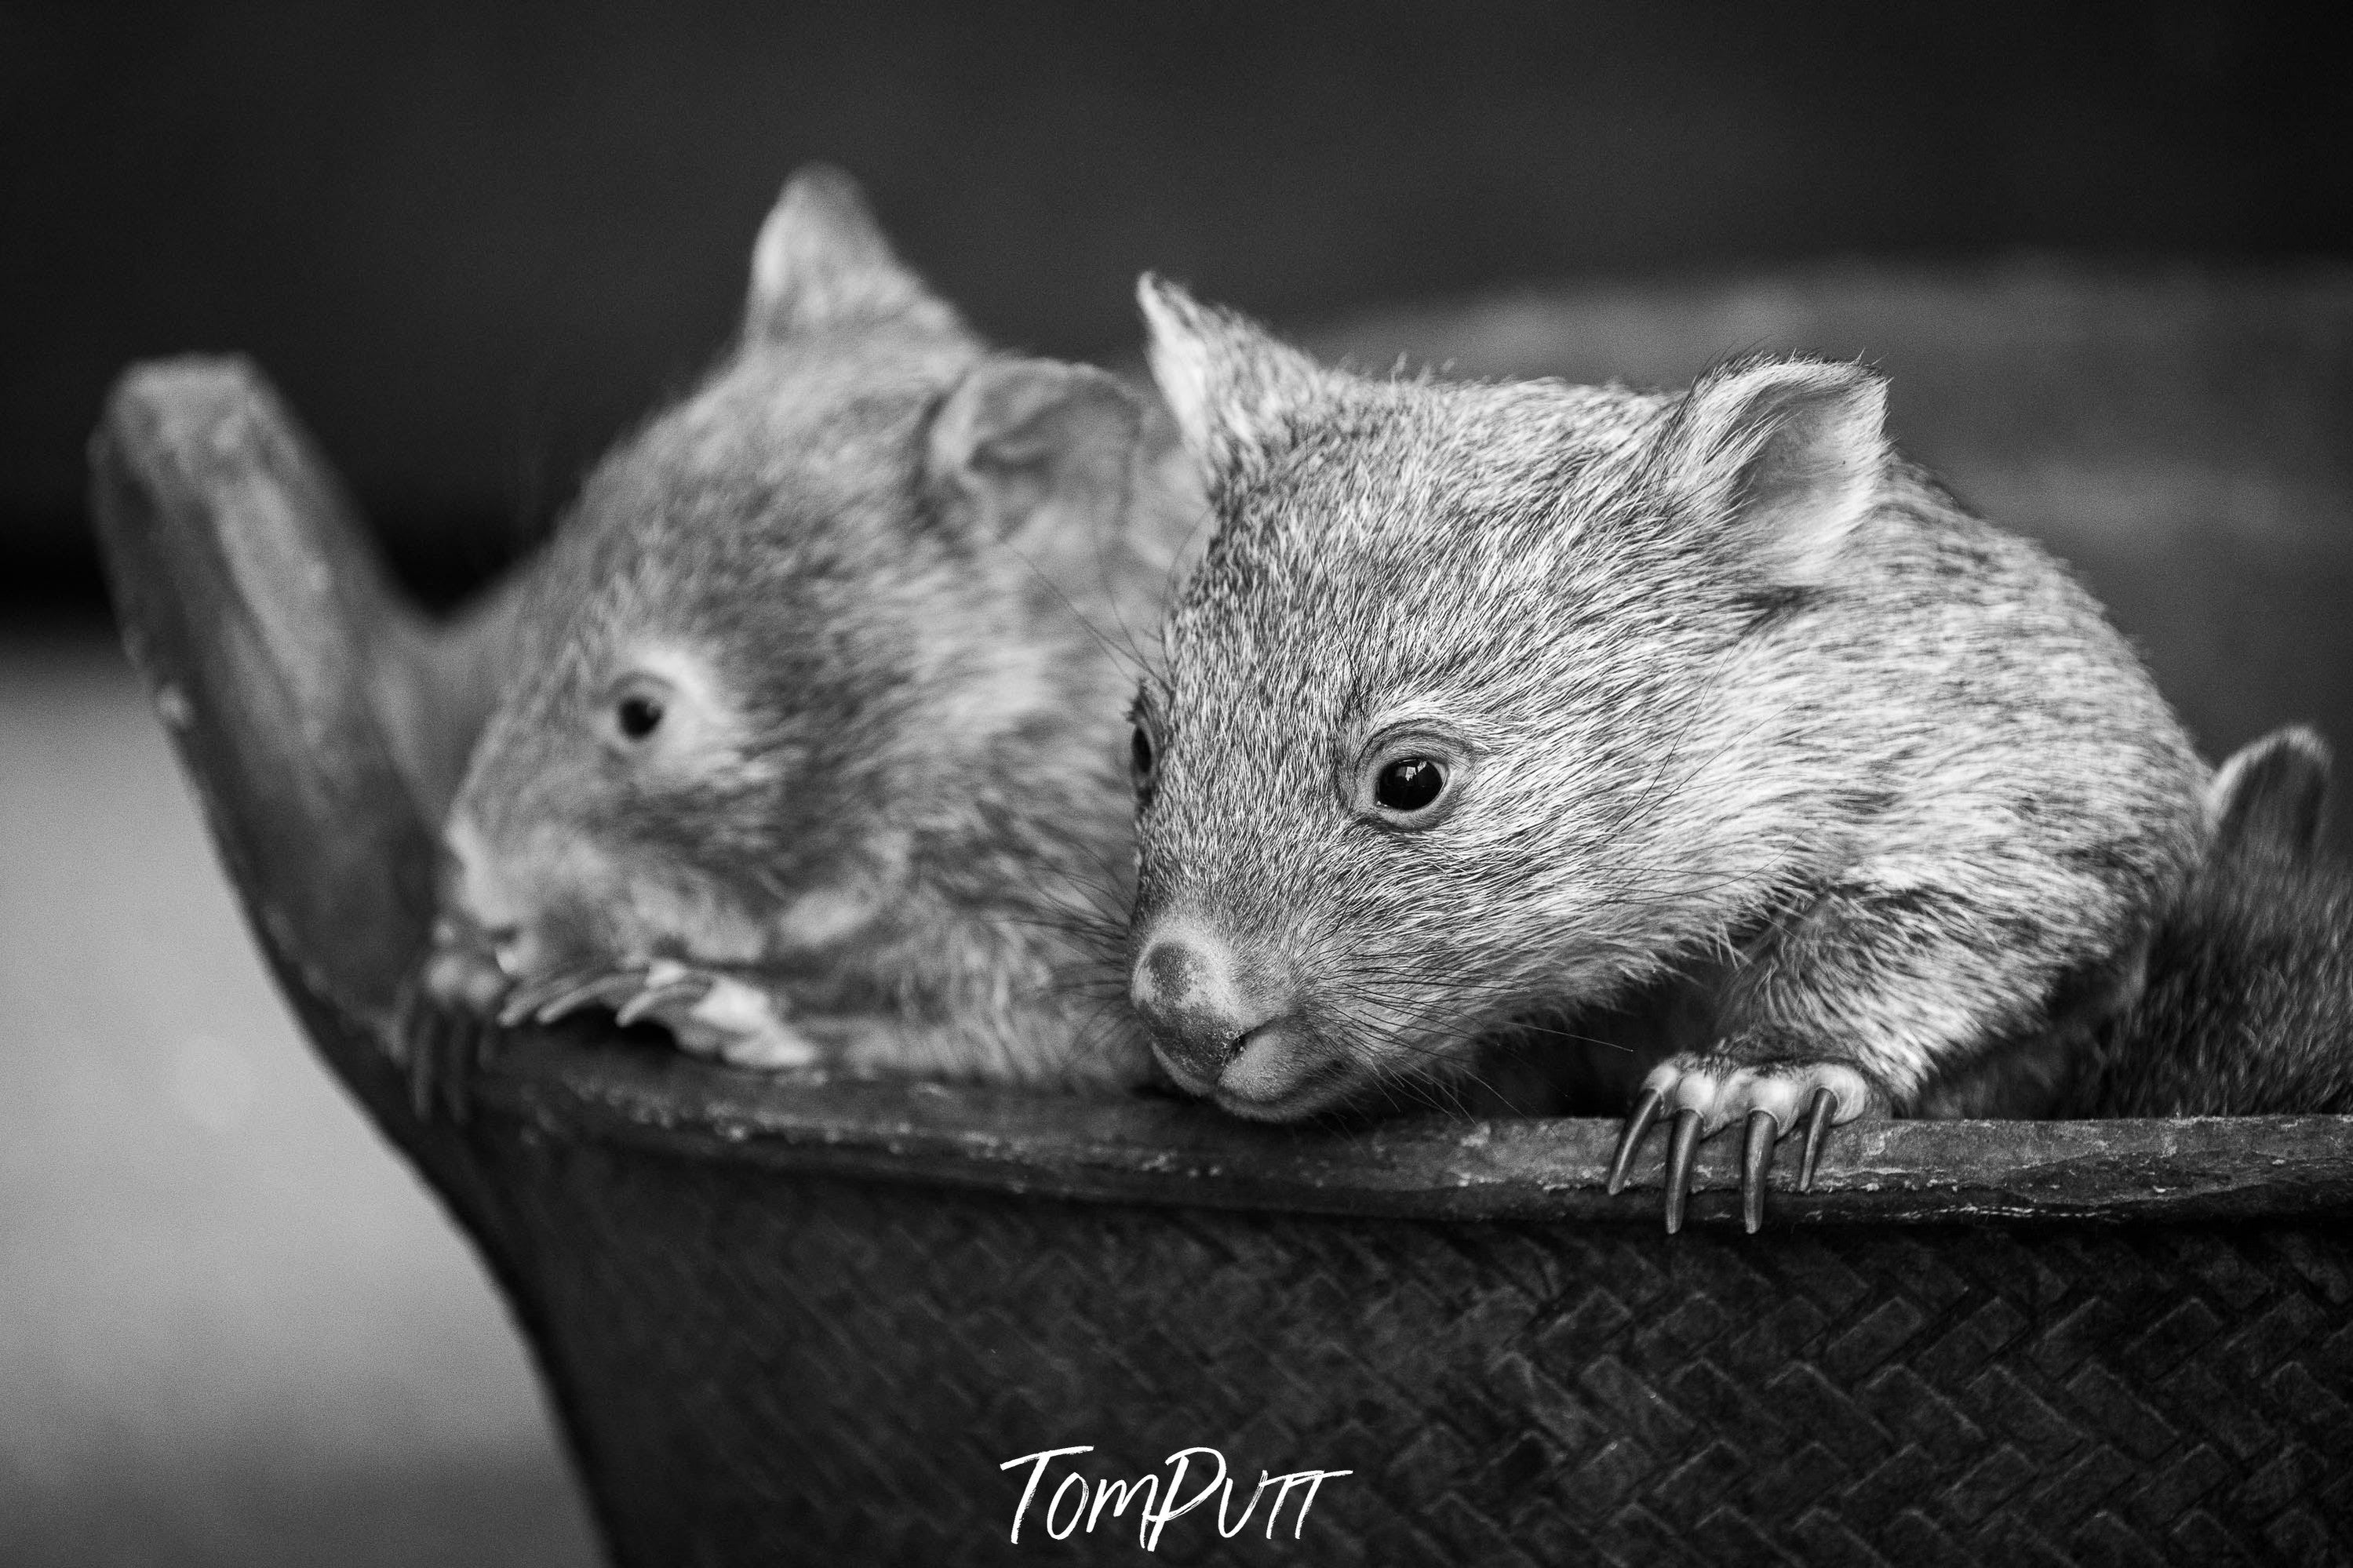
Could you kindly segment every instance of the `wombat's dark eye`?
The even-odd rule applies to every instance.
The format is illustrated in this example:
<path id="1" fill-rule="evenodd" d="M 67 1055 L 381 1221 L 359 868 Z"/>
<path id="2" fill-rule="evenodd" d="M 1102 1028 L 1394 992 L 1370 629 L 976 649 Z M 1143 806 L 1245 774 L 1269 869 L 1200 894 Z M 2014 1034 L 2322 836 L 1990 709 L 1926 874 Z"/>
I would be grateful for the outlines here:
<path id="1" fill-rule="evenodd" d="M 1384 809 L 1405 814 L 1419 812 L 1432 805 L 1445 790 L 1446 775 L 1443 766 L 1432 758 L 1409 755 L 1391 762 L 1382 768 L 1376 781 L 1375 800 Z"/>
<path id="2" fill-rule="evenodd" d="M 1153 781 L 1157 760 L 1157 750 L 1148 727 L 1139 721 L 1132 730 L 1130 760 L 1132 783 L 1139 792 L 1148 788 Z"/>
<path id="3" fill-rule="evenodd" d="M 707 732 L 708 702 L 698 700 L 695 684 L 683 685 L 655 670 L 641 668 L 627 671 L 604 690 L 601 709 L 591 709 L 592 721 L 605 747 L 637 767 L 655 761 L 683 762 L 683 754 Z M 666 738 L 658 748 L 654 742 L 657 732 Z"/>
<path id="4" fill-rule="evenodd" d="M 1479 769 L 1479 752 L 1465 738 L 1432 720 L 1422 720 L 1379 734 L 1359 753 L 1352 769 L 1338 781 L 1344 804 L 1356 815 L 1378 826 L 1400 832 L 1420 832 L 1449 819 L 1461 807 Z"/>
<path id="5" fill-rule="evenodd" d="M 622 698 L 617 705 L 616 719 L 620 732 L 630 741 L 642 740 L 652 733 L 662 721 L 664 709 L 659 700 L 648 695 L 634 693 Z"/>

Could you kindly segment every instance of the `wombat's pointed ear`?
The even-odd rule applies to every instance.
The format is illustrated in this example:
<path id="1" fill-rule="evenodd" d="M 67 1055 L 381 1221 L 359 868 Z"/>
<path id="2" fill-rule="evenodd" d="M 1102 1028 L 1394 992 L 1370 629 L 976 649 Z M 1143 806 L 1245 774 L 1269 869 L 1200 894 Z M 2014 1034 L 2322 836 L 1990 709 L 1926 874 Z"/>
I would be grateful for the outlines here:
<path id="1" fill-rule="evenodd" d="M 986 360 L 969 373 L 943 402 L 931 426 L 926 462 L 933 492 L 960 525 L 989 538 L 1011 540 L 1040 557 L 1069 549 L 1092 552 L 1099 542 L 1089 523 L 1123 521 L 1141 422 L 1138 402 L 1113 376 L 1091 367 L 1045 360 Z"/>
<path id="2" fill-rule="evenodd" d="M 836 326 L 899 324 L 921 331 L 958 331 L 958 319 L 892 251 L 853 179 L 829 165 L 807 165 L 792 175 L 765 222 L 754 244 L 746 321 L 747 336 L 775 338 Z"/>
<path id="3" fill-rule="evenodd" d="M 1725 519 L 1749 553 L 1778 585 L 1812 586 L 1826 576 L 1849 536 L 1875 505 L 1887 455 L 1884 435 L 1885 383 L 1858 364 L 1782 358 L 1736 363 L 1710 373 L 1694 384 L 1662 436 L 1669 482 L 1696 492 L 1700 503 Z"/>
<path id="4" fill-rule="evenodd" d="M 1314 362 L 1237 313 L 1198 302 L 1180 288 L 1146 272 L 1138 281 L 1138 298 L 1150 331 L 1149 356 L 1152 371 L 1188 448 L 1212 475 L 1225 474 L 1240 459 L 1265 449 L 1283 414 L 1317 390 L 1324 374 Z"/>
<path id="5" fill-rule="evenodd" d="M 2302 862 L 2316 855 L 2332 764 L 2331 750 L 2317 732 L 2300 724 L 2277 731 L 2246 745 L 2224 761 L 2209 784 L 2205 797 L 2206 815 L 2218 854 L 2266 853 Z"/>

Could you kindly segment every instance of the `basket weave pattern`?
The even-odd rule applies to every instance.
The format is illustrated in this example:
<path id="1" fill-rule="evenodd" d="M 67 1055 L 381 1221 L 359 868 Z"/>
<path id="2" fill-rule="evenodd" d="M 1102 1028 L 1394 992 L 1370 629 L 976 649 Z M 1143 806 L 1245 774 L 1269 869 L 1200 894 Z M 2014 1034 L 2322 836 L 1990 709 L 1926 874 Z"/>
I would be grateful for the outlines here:
<path id="1" fill-rule="evenodd" d="M 1981 1563 L 2343 1560 L 2353 1499 L 2353 1259 L 2319 1226 L 1854 1227 L 1748 1238 L 1703 1232 L 1665 1244 L 1646 1226 L 1356 1221 L 1076 1203 L 656 1163 L 547 1143 L 502 1174 L 527 1188 L 560 1334 L 548 1353 L 604 1416 L 588 1467 L 630 1522 L 619 1544 L 630 1562 L 787 1561 L 820 1541 L 869 1560 L 950 1563 L 1135 1552 L 1133 1524 L 1047 1541 L 1039 1494 L 1017 1548 L 1007 1542 L 1021 1477 L 1000 1463 L 1049 1447 L 1097 1446 L 1049 1477 L 1139 1478 L 1191 1444 L 1219 1447 L 1240 1477 L 1236 1510 L 1261 1470 L 1354 1469 L 1325 1485 L 1296 1545 L 1289 1512 L 1271 1547 L 1259 1522 L 1225 1542 L 1205 1508 L 1168 1524 L 1158 1552 L 1177 1563 L 1308 1550 L 1318 1563 Z M 677 1397 L 720 1381 L 726 1397 Z"/>

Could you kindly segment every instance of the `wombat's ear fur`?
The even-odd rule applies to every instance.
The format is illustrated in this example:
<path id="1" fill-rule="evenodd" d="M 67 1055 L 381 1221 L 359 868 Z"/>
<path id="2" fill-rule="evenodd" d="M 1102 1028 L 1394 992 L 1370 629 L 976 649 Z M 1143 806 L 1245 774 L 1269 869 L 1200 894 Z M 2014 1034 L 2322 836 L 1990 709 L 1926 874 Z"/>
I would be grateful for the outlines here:
<path id="1" fill-rule="evenodd" d="M 1149 356 L 1152 371 L 1188 448 L 1212 476 L 1229 473 L 1236 464 L 1263 450 L 1285 412 L 1316 392 L 1324 374 L 1313 361 L 1237 313 L 1194 300 L 1183 289 L 1146 272 L 1138 281 L 1138 298 L 1150 330 Z"/>
<path id="2" fill-rule="evenodd" d="M 1110 374 L 1091 367 L 1049 361 L 997 359 L 982 362 L 944 400 L 931 425 L 926 460 L 933 492 L 961 525 L 993 539 L 1014 540 L 1027 550 L 1050 554 L 1065 548 L 1092 552 L 1098 542 L 1092 526 L 1062 526 L 1075 518 L 1090 522 L 1123 519 L 1142 418 L 1136 399 Z"/>
<path id="3" fill-rule="evenodd" d="M 754 246 L 746 320 L 746 336 L 775 338 L 829 328 L 896 324 L 920 331 L 955 331 L 961 328 L 955 312 L 897 258 L 852 178 L 837 169 L 815 163 L 795 173 L 764 223 Z"/>
<path id="4" fill-rule="evenodd" d="M 2206 816 L 2218 854 L 2264 853 L 2303 862 L 2316 854 L 2332 763 L 2331 749 L 2315 731 L 2301 725 L 2284 728 L 2247 744 L 2223 762 L 2205 794 Z"/>
<path id="5" fill-rule="evenodd" d="M 1770 359 L 1736 363 L 1711 372 L 1696 382 L 1667 426 L 1662 453 L 1670 483 L 1696 493 L 1701 504 L 1725 519 L 1742 547 L 1777 585 L 1810 586 L 1827 575 L 1847 537 L 1874 506 L 1887 451 L 1883 430 L 1886 394 L 1883 380 L 1859 365 L 1799 359 Z"/>

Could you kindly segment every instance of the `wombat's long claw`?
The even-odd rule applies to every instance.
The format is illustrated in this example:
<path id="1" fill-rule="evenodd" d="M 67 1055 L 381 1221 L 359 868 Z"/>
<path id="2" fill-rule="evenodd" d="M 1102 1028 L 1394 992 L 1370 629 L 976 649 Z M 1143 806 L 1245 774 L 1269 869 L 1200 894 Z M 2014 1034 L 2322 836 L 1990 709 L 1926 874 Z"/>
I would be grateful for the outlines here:
<path id="1" fill-rule="evenodd" d="M 1761 1227 L 1765 1205 L 1765 1179 L 1780 1131 L 1778 1120 L 1770 1110 L 1753 1110 L 1747 1121 L 1743 1154 L 1741 1188 L 1744 1223 L 1746 1233 L 1755 1235 Z"/>
<path id="2" fill-rule="evenodd" d="M 1633 1156 L 1641 1141 L 1657 1117 L 1663 1103 L 1662 1093 L 1647 1089 L 1641 1094 L 1630 1113 L 1616 1150 L 1606 1184 L 1606 1193 L 1615 1196 L 1623 1189 Z"/>
<path id="3" fill-rule="evenodd" d="M 583 1006 L 592 1004 L 617 1005 L 638 993 L 643 984 L 642 976 L 629 973 L 613 973 L 588 979 L 572 986 L 541 1005 L 533 1015 L 536 1022 L 543 1025 L 552 1024 Z"/>
<path id="4" fill-rule="evenodd" d="M 627 1027 L 674 1004 L 698 1002 L 710 989 L 712 983 L 709 977 L 696 975 L 670 981 L 638 991 L 620 1005 L 616 1014 L 617 1024 Z"/>
<path id="5" fill-rule="evenodd" d="M 438 1110 L 446 1111 L 453 1122 L 462 1124 L 470 1118 L 470 1071 L 480 1047 L 480 1022 L 469 1013 L 439 1005 L 420 987 L 412 986 L 400 1002 L 396 1026 L 405 1055 L 404 1065 L 410 1106 L 417 1118 L 428 1121 Z"/>
<path id="6" fill-rule="evenodd" d="M 501 1027 L 513 1028 L 531 1019 L 543 1003 L 578 984 L 585 977 L 580 970 L 565 970 L 553 974 L 516 984 L 501 1001 L 496 1017 Z"/>
<path id="7" fill-rule="evenodd" d="M 429 1118 L 432 1109 L 437 1041 L 433 1038 L 439 1026 L 439 1012 L 426 1003 L 419 987 L 414 981 L 404 986 L 397 1004 L 396 1026 L 402 1047 L 411 1110 L 420 1121 Z"/>
<path id="8" fill-rule="evenodd" d="M 1828 1087 L 1816 1089 L 1810 1102 L 1807 1118 L 1799 1185 L 1799 1193 L 1810 1192 L 1820 1156 L 1838 1102 L 1836 1095 Z"/>
<path id="9" fill-rule="evenodd" d="M 513 1028 L 527 1021 L 548 1022 L 548 1018 L 541 1016 L 548 1008 L 589 987 L 601 987 L 619 981 L 626 992 L 632 992 L 644 984 L 643 974 L 626 971 L 617 973 L 600 967 L 576 965 L 515 985 L 502 1000 L 496 1017 L 501 1027 Z"/>
<path id="10" fill-rule="evenodd" d="M 442 1058 L 440 1082 L 442 1102 L 453 1124 L 464 1125 L 470 1118 L 471 1074 L 485 1022 L 469 1014 L 444 1016 L 441 1034 Z"/>
<path id="11" fill-rule="evenodd" d="M 1688 1107 L 1676 1112 L 1667 1165 L 1665 1216 L 1668 1235 L 1680 1232 L 1698 1143 L 1702 1134 L 1703 1112 Z"/>

